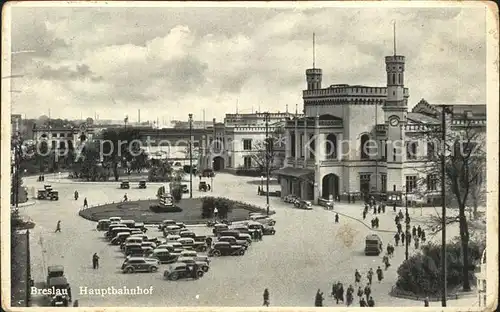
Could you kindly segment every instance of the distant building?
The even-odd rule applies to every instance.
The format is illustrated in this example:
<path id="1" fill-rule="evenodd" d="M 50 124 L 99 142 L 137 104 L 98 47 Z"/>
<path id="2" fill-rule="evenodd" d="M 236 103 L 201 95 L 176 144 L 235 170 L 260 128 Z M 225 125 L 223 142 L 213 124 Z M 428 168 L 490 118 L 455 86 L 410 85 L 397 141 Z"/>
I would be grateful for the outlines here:
<path id="1" fill-rule="evenodd" d="M 223 122 L 218 124 L 214 118 L 211 126 L 207 128 L 208 135 L 204 143 L 204 156 L 201 162 L 205 168 L 211 168 L 216 171 L 224 169 L 234 170 L 239 169 L 256 169 L 262 166 L 264 158 L 264 154 L 263 150 L 265 146 L 264 142 L 266 137 L 265 114 L 256 112 L 249 114 L 226 114 Z M 268 130 L 268 136 L 275 138 L 273 166 L 281 168 L 284 158 L 284 141 L 279 138 L 280 134 L 276 133 L 281 129 L 284 129 L 285 121 L 296 115 L 287 112 L 281 113 L 269 113 Z"/>
<path id="2" fill-rule="evenodd" d="M 34 139 L 35 143 L 39 145 L 45 142 L 50 150 L 60 154 L 64 153 L 68 149 L 77 149 L 82 146 L 86 142 L 94 139 L 95 130 L 92 128 L 87 128 L 85 124 L 83 124 L 79 127 L 59 127 L 59 128 L 47 126 L 34 128 L 33 131 Z"/>
<path id="3" fill-rule="evenodd" d="M 22 122 L 23 122 L 21 114 L 11 114 L 11 135 L 14 136 L 18 134 L 22 131 Z"/>
<path id="4" fill-rule="evenodd" d="M 172 120 L 171 123 L 171 127 L 175 129 L 189 129 L 190 126 L 189 121 Z M 206 122 L 204 121 L 197 121 L 193 120 L 192 123 L 192 129 L 202 129 L 206 128 Z"/>

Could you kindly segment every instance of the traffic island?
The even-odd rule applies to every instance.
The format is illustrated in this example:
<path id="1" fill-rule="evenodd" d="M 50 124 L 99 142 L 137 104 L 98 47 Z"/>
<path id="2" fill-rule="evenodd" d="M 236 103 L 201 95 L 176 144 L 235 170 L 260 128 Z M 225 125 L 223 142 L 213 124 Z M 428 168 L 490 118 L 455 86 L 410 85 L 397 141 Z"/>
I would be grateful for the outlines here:
<path id="1" fill-rule="evenodd" d="M 206 223 L 207 219 L 202 217 L 202 198 L 194 198 L 192 199 L 183 199 L 179 202 L 168 212 L 164 211 L 160 211 L 153 208 L 158 206 L 158 200 L 150 200 L 130 201 L 123 203 L 114 203 L 91 207 L 80 211 L 79 215 L 84 218 L 91 221 L 97 221 L 101 219 L 107 219 L 111 217 L 120 217 L 123 219 L 133 220 L 137 222 L 142 222 L 146 224 L 157 224 L 167 219 L 173 220 L 187 224 L 199 224 Z M 238 202 L 238 205 L 234 205 L 226 218 L 230 221 L 242 221 L 248 219 L 249 213 L 255 211 L 255 206 L 243 204 Z"/>

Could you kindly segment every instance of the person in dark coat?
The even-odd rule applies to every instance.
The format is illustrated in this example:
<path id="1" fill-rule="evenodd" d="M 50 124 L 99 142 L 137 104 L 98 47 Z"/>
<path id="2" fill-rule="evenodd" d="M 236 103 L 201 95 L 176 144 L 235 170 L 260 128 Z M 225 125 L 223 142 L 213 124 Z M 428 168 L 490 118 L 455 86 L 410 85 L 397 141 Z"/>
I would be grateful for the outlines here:
<path id="1" fill-rule="evenodd" d="M 93 254 L 92 259 L 93 269 L 98 269 L 99 267 L 99 257 L 96 252 L 95 254 L 94 252 L 94 256 Z"/>
<path id="2" fill-rule="evenodd" d="M 367 307 L 367 304 L 364 298 L 365 297 L 361 297 L 359 304 L 360 304 L 360 307 Z"/>
<path id="3" fill-rule="evenodd" d="M 375 303 L 372 297 L 370 297 L 367 302 L 369 308 L 370 307 L 374 307 L 375 305 Z"/>
<path id="4" fill-rule="evenodd" d="M 377 213 L 380 214 L 382 209 L 380 204 L 379 204 L 377 209 Z"/>
<path id="5" fill-rule="evenodd" d="M 361 275 L 357 269 L 355 271 L 355 284 L 360 283 L 361 279 Z"/>
<path id="6" fill-rule="evenodd" d="M 263 297 L 263 306 L 264 306 L 268 307 L 270 303 L 269 298 L 269 292 L 267 288 L 264 290 Z"/>
<path id="7" fill-rule="evenodd" d="M 401 238 L 402 246 L 405 246 L 405 234 L 402 232 L 400 236 Z"/>
<path id="8" fill-rule="evenodd" d="M 393 206 L 393 211 L 396 212 L 396 203 L 394 203 Z"/>
<path id="9" fill-rule="evenodd" d="M 422 229 L 421 236 L 422 243 L 425 243 L 426 240 L 425 231 L 423 230 Z"/>
<path id="10" fill-rule="evenodd" d="M 379 265 L 378 268 L 376 271 L 379 283 L 383 280 L 383 272 L 381 268 L 380 267 Z"/>
<path id="11" fill-rule="evenodd" d="M 353 285 L 349 285 L 349 286 L 346 293 L 346 305 L 349 306 L 352 304 L 353 300 L 353 296 L 354 290 L 352 286 Z"/>
<path id="12" fill-rule="evenodd" d="M 335 218 L 335 223 L 339 223 L 339 217 L 338 213 L 336 213 Z"/>
<path id="13" fill-rule="evenodd" d="M 88 203 L 87 198 L 84 198 L 84 202 L 83 207 L 88 208 Z"/>
<path id="14" fill-rule="evenodd" d="M 342 301 L 343 304 L 344 302 L 344 293 L 343 284 L 341 283 L 339 283 L 337 287 L 336 300 L 337 305 L 340 302 L 338 301 Z"/>
<path id="15" fill-rule="evenodd" d="M 319 288 L 316 294 L 315 301 L 315 307 L 322 307 L 323 305 L 323 301 L 324 299 L 323 294 L 320 290 Z"/>
<path id="16" fill-rule="evenodd" d="M 372 283 L 373 273 L 374 273 L 372 268 L 370 268 L 367 274 L 368 284 L 371 285 Z"/>
<path id="17" fill-rule="evenodd" d="M 427 296 L 424 300 L 424 307 L 429 307 L 429 299 Z"/>
<path id="18" fill-rule="evenodd" d="M 364 293 L 365 294 L 367 299 L 368 299 L 371 293 L 371 289 L 369 284 L 368 284 L 365 286 Z"/>
<path id="19" fill-rule="evenodd" d="M 77 200 L 78 200 L 79 194 L 77 190 L 75 190 L 74 195 L 74 199 Z"/>
<path id="20" fill-rule="evenodd" d="M 374 222 L 375 228 L 379 228 L 379 218 L 377 217 L 375 217 Z"/>
<path id="21" fill-rule="evenodd" d="M 413 225 L 412 232 L 412 236 L 415 237 L 416 237 L 417 231 L 416 227 L 414 226 Z"/>
<path id="22" fill-rule="evenodd" d="M 382 205 L 382 213 L 385 213 L 385 210 L 386 206 L 384 202 Z"/>
<path id="23" fill-rule="evenodd" d="M 396 233 L 394 236 L 396 246 L 398 246 L 400 240 L 400 236 L 399 233 Z"/>
<path id="24" fill-rule="evenodd" d="M 411 245 L 412 237 L 411 233 L 409 232 L 408 231 L 407 236 L 408 244 Z"/>
<path id="25" fill-rule="evenodd" d="M 364 293 L 364 292 L 361 286 L 359 286 L 358 289 L 357 293 L 358 297 L 362 298 Z"/>
<path id="26" fill-rule="evenodd" d="M 374 228 L 375 226 L 375 221 L 373 218 L 371 221 L 371 228 Z"/>
<path id="27" fill-rule="evenodd" d="M 60 220 L 58 221 L 57 222 L 55 233 L 57 232 L 61 232 L 61 222 Z"/>
<path id="28" fill-rule="evenodd" d="M 417 232 L 418 237 L 421 238 L 422 230 L 420 226 L 421 225 L 418 225 Z"/>
<path id="29" fill-rule="evenodd" d="M 398 215 L 400 220 L 403 219 L 404 216 L 400 208 Z"/>
<path id="30" fill-rule="evenodd" d="M 399 220 L 400 222 L 399 217 L 400 216 L 396 215 L 394 221 L 395 219 L 395 223 L 396 225 L 399 224 Z"/>
<path id="31" fill-rule="evenodd" d="M 398 233 L 402 233 L 402 226 L 399 222 L 397 225 L 397 231 Z"/>
<path id="32" fill-rule="evenodd" d="M 363 220 L 367 219 L 366 218 L 366 214 L 367 215 L 366 211 L 363 211 Z"/>

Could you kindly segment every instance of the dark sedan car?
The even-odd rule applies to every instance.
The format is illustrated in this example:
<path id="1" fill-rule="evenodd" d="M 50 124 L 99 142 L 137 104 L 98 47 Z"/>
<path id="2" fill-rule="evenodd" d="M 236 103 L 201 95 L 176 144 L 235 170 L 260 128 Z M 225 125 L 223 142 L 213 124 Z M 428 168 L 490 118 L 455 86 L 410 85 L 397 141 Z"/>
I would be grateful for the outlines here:
<path id="1" fill-rule="evenodd" d="M 208 256 L 234 256 L 238 255 L 240 256 L 245 254 L 245 249 L 243 246 L 239 245 L 232 245 L 228 242 L 218 242 L 214 244 L 214 246 L 208 252 Z"/>
<path id="2" fill-rule="evenodd" d="M 204 274 L 203 270 L 202 270 L 196 266 L 188 265 L 184 263 L 175 263 L 170 265 L 168 269 L 164 271 L 164 278 L 168 280 L 173 280 L 173 281 L 184 278 L 201 278 Z"/>

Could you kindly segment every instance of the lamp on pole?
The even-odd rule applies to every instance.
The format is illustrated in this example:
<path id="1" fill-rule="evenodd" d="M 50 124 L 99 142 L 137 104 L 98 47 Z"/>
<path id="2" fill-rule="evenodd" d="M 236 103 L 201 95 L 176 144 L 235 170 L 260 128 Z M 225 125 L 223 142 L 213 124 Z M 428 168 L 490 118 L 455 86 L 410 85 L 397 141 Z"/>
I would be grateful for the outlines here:
<path id="1" fill-rule="evenodd" d="M 409 256 L 409 250 L 408 252 L 409 246 L 409 241 L 408 236 L 410 233 L 409 215 L 408 212 L 408 187 L 406 184 L 404 187 L 403 185 L 405 197 L 405 244 L 405 260 L 408 260 Z"/>
<path id="2" fill-rule="evenodd" d="M 451 114 L 452 110 L 450 106 L 446 105 L 441 105 L 441 172 L 441 192 L 442 214 L 442 231 L 441 229 L 442 235 L 441 263 L 442 271 L 442 307 L 446 307 L 447 303 L 447 273 L 446 264 L 447 266 L 446 257 L 446 170 L 445 172 L 446 165 L 445 161 L 446 153 L 446 113 Z"/>
<path id="3" fill-rule="evenodd" d="M 264 114 L 265 120 L 266 150 L 265 158 L 266 178 L 266 210 L 268 216 L 269 214 L 269 166 L 271 150 L 272 148 L 271 143 L 269 137 L 269 116 L 270 118 L 269 112 L 265 112 Z"/>
<path id="4" fill-rule="evenodd" d="M 190 198 L 192 198 L 192 171 L 193 173 L 192 166 L 192 120 L 193 114 L 191 113 L 189 113 L 189 149 L 190 167 Z"/>

